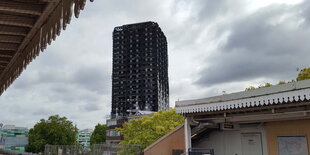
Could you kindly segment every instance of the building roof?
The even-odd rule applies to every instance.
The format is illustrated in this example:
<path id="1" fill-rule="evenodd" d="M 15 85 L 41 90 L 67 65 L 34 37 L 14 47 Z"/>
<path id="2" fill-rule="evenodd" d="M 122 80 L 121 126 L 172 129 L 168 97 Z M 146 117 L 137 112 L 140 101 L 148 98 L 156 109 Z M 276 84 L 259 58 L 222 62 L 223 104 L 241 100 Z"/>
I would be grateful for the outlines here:
<path id="1" fill-rule="evenodd" d="M 89 133 L 93 132 L 93 129 L 82 129 L 84 130 L 79 130 L 79 134 L 81 132 L 89 132 Z"/>
<path id="2" fill-rule="evenodd" d="M 3 128 L 0 129 L 5 130 L 28 130 L 27 127 L 18 127 L 14 125 L 4 125 Z"/>
<path id="3" fill-rule="evenodd" d="M 273 86 L 269 87 L 246 91 L 239 92 L 230 94 L 225 94 L 218 96 L 211 97 L 202 99 L 189 100 L 179 101 L 176 102 L 176 107 L 177 113 L 185 114 L 192 113 L 208 112 L 219 111 L 223 111 L 233 109 L 240 109 L 254 107 L 274 105 L 280 104 L 297 102 L 306 101 L 310 101 L 310 80 L 303 80 L 305 81 L 294 82 L 286 84 Z"/>
<path id="4" fill-rule="evenodd" d="M 80 12 L 84 7 L 86 0 L 1 0 L 0 3 L 0 96 L 21 73 L 34 58 L 50 44 L 52 40 L 55 40 L 56 36 L 60 35 L 61 29 L 65 29 L 70 22 L 73 13 L 77 18 Z"/>

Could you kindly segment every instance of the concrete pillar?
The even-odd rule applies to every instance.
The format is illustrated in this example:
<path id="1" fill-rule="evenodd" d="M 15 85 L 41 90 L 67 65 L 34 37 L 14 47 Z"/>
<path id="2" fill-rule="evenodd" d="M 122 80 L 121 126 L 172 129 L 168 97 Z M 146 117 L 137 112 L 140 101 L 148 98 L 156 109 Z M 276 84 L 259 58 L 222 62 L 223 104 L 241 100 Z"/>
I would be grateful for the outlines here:
<path id="1" fill-rule="evenodd" d="M 191 144 L 191 135 L 190 120 L 188 116 L 187 118 L 186 116 L 184 125 L 185 139 L 185 148 L 186 150 L 184 151 L 188 152 L 188 149 L 192 147 Z"/>

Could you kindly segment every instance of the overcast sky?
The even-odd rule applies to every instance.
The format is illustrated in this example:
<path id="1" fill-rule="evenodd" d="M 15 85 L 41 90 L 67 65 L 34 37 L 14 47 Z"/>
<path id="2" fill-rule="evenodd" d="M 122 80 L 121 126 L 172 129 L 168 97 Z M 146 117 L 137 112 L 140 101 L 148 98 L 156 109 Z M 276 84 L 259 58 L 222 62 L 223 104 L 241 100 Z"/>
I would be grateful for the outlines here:
<path id="1" fill-rule="evenodd" d="M 223 91 L 227 93 L 242 91 L 249 86 L 256 86 L 268 82 L 275 84 L 281 80 L 289 81 L 295 78 L 297 74 L 296 68 L 310 67 L 310 1 L 292 0 L 262 0 L 258 1 L 248 0 L 113 0 L 96 0 L 92 3 L 88 2 L 78 19 L 72 18 L 71 23 L 51 45 L 33 61 L 21 75 L 0 98 L 0 123 L 31 127 L 42 118 L 46 119 L 51 115 L 57 114 L 65 116 L 76 124 L 80 129 L 92 128 L 98 123 L 104 123 L 110 113 L 111 107 L 112 44 L 112 32 L 114 27 L 126 24 L 147 21 L 154 21 L 158 23 L 168 39 L 170 98 L 170 106 L 174 108 L 174 101 L 180 100 L 209 97 L 216 95 L 221 95 Z"/>

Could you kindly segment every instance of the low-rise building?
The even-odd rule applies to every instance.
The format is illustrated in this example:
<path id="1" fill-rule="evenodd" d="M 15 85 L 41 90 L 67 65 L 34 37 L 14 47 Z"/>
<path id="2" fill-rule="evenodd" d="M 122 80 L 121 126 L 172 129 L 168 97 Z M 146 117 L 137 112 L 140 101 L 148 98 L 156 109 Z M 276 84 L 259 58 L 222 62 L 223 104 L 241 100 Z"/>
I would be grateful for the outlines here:
<path id="1" fill-rule="evenodd" d="M 28 129 L 24 127 L 17 127 L 14 125 L 4 125 L 0 130 L 0 148 L 8 150 L 12 150 L 21 152 L 25 152 L 25 147 L 28 143 Z"/>
<path id="2" fill-rule="evenodd" d="M 120 134 L 120 133 L 116 131 L 116 128 L 121 128 L 124 123 L 128 121 L 128 118 L 126 117 L 118 117 L 116 118 L 108 119 L 106 125 L 107 123 L 106 138 L 106 142 L 112 144 L 118 144 L 122 139 L 123 141 L 123 137 Z"/>
<path id="3" fill-rule="evenodd" d="M 302 81 L 252 90 L 200 99 L 180 101 L 176 102 L 176 109 L 178 113 L 183 114 L 186 118 L 184 128 L 184 135 L 186 151 L 190 154 L 193 151 L 205 151 L 204 154 L 217 155 L 302 155 L 308 155 L 310 147 L 309 141 L 310 137 L 310 79 Z"/>
<path id="4" fill-rule="evenodd" d="M 308 142 L 310 138 L 310 79 L 302 81 L 252 90 L 200 99 L 177 101 L 176 106 L 177 112 L 185 116 L 185 120 L 184 127 L 180 127 L 171 132 L 152 144 L 144 150 L 144 155 L 167 154 L 178 155 L 182 154 L 197 155 L 288 155 L 309 155 L 310 143 Z M 182 143 L 184 143 L 184 149 L 185 153 L 182 153 Z"/>
<path id="5" fill-rule="evenodd" d="M 121 136 L 120 132 L 116 131 L 116 128 L 122 128 L 123 124 L 133 119 L 138 119 L 142 117 L 143 116 L 147 116 L 151 117 L 151 111 L 142 111 L 138 110 L 136 114 L 128 117 L 118 117 L 112 118 L 107 120 L 106 140 L 107 146 L 111 146 L 111 149 L 104 152 L 106 153 L 104 154 L 111 155 L 117 154 L 118 151 L 120 151 L 120 149 L 118 145 L 123 139 L 122 134 Z"/>
<path id="6" fill-rule="evenodd" d="M 116 144 L 118 144 L 123 138 L 119 132 L 117 130 L 116 132 L 116 128 L 122 128 L 123 124 L 133 119 L 138 119 L 142 117 L 143 116 L 147 116 L 151 117 L 152 116 L 151 113 L 153 112 L 149 111 L 145 111 L 137 110 L 137 111 L 136 115 L 134 115 L 126 117 L 118 117 L 112 118 L 107 120 L 107 124 L 106 141 L 107 143 Z"/>
<path id="7" fill-rule="evenodd" d="M 85 129 L 83 130 L 82 130 L 78 132 L 77 141 L 85 148 L 89 148 L 90 146 L 90 138 L 93 132 L 93 130 L 91 129 Z"/>

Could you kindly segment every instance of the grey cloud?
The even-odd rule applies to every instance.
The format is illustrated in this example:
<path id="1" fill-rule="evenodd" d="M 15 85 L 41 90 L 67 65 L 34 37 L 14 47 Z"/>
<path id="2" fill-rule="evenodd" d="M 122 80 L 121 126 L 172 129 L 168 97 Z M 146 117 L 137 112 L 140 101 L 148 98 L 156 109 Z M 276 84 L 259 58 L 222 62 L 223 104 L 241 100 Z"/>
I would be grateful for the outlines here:
<path id="1" fill-rule="evenodd" d="M 88 112 L 96 111 L 102 109 L 96 104 L 89 103 L 89 104 L 84 105 L 83 108 L 85 110 Z"/>
<path id="2" fill-rule="evenodd" d="M 18 89 L 22 89 L 31 88 L 36 86 L 40 86 L 45 85 L 45 86 L 52 85 L 56 85 L 57 88 L 61 87 L 57 85 L 74 85 L 80 89 L 85 89 L 96 92 L 105 93 L 109 92 L 110 86 L 109 88 L 110 82 L 110 76 L 104 69 L 94 66 L 86 66 L 81 64 L 78 68 L 70 71 L 66 71 L 66 69 L 54 67 L 47 67 L 48 69 L 43 68 L 40 70 L 30 71 L 29 73 L 25 73 L 23 80 L 18 80 L 14 86 Z M 65 87 L 61 90 L 56 91 L 64 91 Z"/>
<path id="3" fill-rule="evenodd" d="M 211 20 L 220 16 L 224 16 L 232 12 L 242 12 L 244 9 L 245 3 L 246 5 L 245 1 L 236 0 L 232 1 L 228 0 L 215 0 L 217 1 L 211 0 L 174 0 L 174 4 L 171 9 L 172 14 L 174 14 L 178 12 L 178 8 L 181 6 L 186 7 L 184 8 L 190 9 L 191 12 L 190 12 L 193 18 L 197 22 L 212 22 Z M 185 10 L 180 10 L 183 11 Z"/>
<path id="4" fill-rule="evenodd" d="M 164 3 L 160 2 L 156 0 L 147 0 L 149 1 L 141 0 L 134 0 L 136 1 L 128 0 L 115 0 L 111 1 L 97 1 L 95 5 L 99 5 L 102 7 L 97 7 L 97 9 L 95 9 L 89 10 L 89 14 L 95 15 L 94 14 L 100 15 L 102 17 L 113 16 L 117 15 L 119 17 L 127 17 L 123 20 L 129 20 L 137 18 L 143 18 L 151 20 L 152 16 L 154 18 L 160 14 L 161 14 L 165 6 L 165 5 L 170 2 L 168 0 Z M 138 22 L 140 21 L 136 21 L 134 22 Z M 126 23 L 122 23 L 120 24 L 124 24 Z M 114 25 L 117 26 L 119 25 Z"/>
<path id="5" fill-rule="evenodd" d="M 198 16 L 199 18 L 198 19 L 203 21 L 206 20 L 212 22 L 211 20 L 215 18 L 220 16 L 224 16 L 230 13 L 235 12 L 242 12 L 244 8 L 245 1 L 235 0 L 234 1 L 228 0 L 215 0 L 217 1 L 211 0 L 198 0 L 193 2 L 197 3 L 196 4 L 196 8 L 200 9 L 199 10 Z"/>
<path id="6" fill-rule="evenodd" d="M 79 83 L 80 87 L 83 87 L 88 89 L 92 91 L 97 91 L 102 93 L 106 93 L 110 91 L 110 87 L 111 83 L 110 84 L 111 78 L 110 80 L 111 76 L 107 74 L 107 73 L 103 68 L 99 68 L 95 66 L 91 66 L 93 67 L 89 67 L 79 68 L 73 77 L 74 77 L 74 81 L 77 83 Z"/>
<path id="7" fill-rule="evenodd" d="M 27 76 L 29 77 L 25 76 L 25 78 L 23 74 L 21 77 L 19 77 L 11 87 L 15 87 L 13 88 L 21 90 L 26 89 L 28 89 L 35 84 L 35 82 L 34 77 L 31 77 Z M 21 79 L 22 76 L 23 77 L 22 80 L 18 80 Z"/>
<path id="8" fill-rule="evenodd" d="M 44 116 L 47 114 L 51 114 L 51 111 L 45 108 L 40 108 L 38 109 L 37 109 L 32 113 L 33 115 Z"/>
<path id="9" fill-rule="evenodd" d="M 307 23 L 310 24 L 310 1 L 309 0 L 305 0 L 303 3 L 302 2 L 300 6 L 302 9 L 302 14 L 304 17 Z"/>
<path id="10" fill-rule="evenodd" d="M 309 27 L 292 26 L 290 24 L 301 18 L 297 13 L 299 9 L 294 6 L 276 5 L 272 5 L 258 11 L 239 21 L 235 22 L 232 26 L 231 33 L 228 37 L 226 42 L 214 54 L 207 58 L 209 65 L 200 72 L 201 78 L 195 83 L 204 86 L 210 86 L 221 83 L 246 81 L 266 77 L 281 80 L 288 80 L 294 78 L 294 70 L 298 67 L 304 67 L 309 65 L 308 60 L 310 54 L 308 50 L 310 46 L 307 42 L 310 38 L 310 31 Z M 288 11 L 294 14 L 294 17 L 286 19 L 286 22 L 278 22 Z"/>

